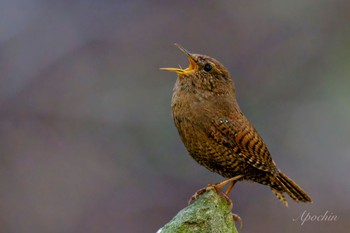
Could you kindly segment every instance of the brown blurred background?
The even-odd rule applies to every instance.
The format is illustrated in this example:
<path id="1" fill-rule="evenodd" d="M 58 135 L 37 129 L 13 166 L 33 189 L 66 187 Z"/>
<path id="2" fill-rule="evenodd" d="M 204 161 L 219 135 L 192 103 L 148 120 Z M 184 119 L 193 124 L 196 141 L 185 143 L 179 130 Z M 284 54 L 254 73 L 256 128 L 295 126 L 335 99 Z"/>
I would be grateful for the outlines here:
<path id="1" fill-rule="evenodd" d="M 9 233 L 64 233 L 155 232 L 185 206 L 188 199 L 195 191 L 209 183 L 219 182 L 223 179 L 201 167 L 189 157 L 180 140 L 171 118 L 170 105 L 172 89 L 176 76 L 158 69 L 162 67 L 187 66 L 186 57 L 172 44 L 176 42 L 193 52 L 206 54 L 216 58 L 226 65 L 233 75 L 241 108 L 263 137 L 279 167 L 309 193 L 314 200 L 313 204 L 296 204 L 289 198 L 290 208 L 285 208 L 265 186 L 248 183 L 239 183 L 232 193 L 234 211 L 243 218 L 245 227 L 239 232 L 346 232 L 350 225 L 350 171 L 350 1 L 343 0 L 280 1 L 276 0 L 234 1 L 123 1 L 87 0 L 81 1 L 1 0 L 0 5 L 0 232 Z M 339 217 L 337 222 L 308 222 L 301 226 L 299 221 L 292 221 L 305 211 L 315 215 L 324 214 L 327 210 Z"/>

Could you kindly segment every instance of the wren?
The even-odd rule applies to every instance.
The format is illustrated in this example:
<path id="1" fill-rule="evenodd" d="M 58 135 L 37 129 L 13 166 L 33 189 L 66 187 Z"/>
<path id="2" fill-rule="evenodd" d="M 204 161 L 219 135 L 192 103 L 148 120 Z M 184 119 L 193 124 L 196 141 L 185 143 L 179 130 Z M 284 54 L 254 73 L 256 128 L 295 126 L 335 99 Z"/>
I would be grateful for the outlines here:
<path id="1" fill-rule="evenodd" d="M 225 194 L 229 194 L 236 181 L 248 180 L 269 186 L 274 194 L 284 205 L 289 206 L 283 193 L 287 193 L 295 202 L 311 202 L 311 198 L 292 180 L 278 169 L 261 137 L 242 112 L 237 102 L 235 92 L 235 86 L 228 70 L 217 60 L 205 55 L 193 54 L 179 45 L 175 44 L 187 57 L 189 61 L 189 67 L 185 69 L 179 68 L 161 68 L 164 70 L 176 72 L 178 76 L 173 91 L 171 107 L 173 119 L 182 141 L 193 159 L 211 171 L 215 172 L 228 179 L 216 185 L 216 188 L 220 188 L 227 184 L 230 184 Z"/>

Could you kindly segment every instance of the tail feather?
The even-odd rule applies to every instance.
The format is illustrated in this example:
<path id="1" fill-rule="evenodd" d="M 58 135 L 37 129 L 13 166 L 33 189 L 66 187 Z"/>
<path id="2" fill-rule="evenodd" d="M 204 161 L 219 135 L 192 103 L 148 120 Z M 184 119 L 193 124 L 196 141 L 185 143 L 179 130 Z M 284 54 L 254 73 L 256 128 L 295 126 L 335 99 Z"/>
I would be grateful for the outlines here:
<path id="1" fill-rule="evenodd" d="M 275 190 L 281 194 L 281 193 L 286 192 L 291 198 L 297 202 L 301 201 L 302 202 L 312 202 L 311 198 L 303 191 L 301 187 L 300 187 L 292 180 L 283 173 L 281 172 L 280 171 L 276 178 L 278 179 L 282 189 L 281 191 L 277 190 Z M 281 200 L 279 197 L 273 189 L 272 190 L 279 199 Z M 285 204 L 282 200 L 281 202 Z"/>
<path id="2" fill-rule="evenodd" d="M 280 201 L 281 202 L 287 207 L 288 207 L 288 203 L 284 195 L 283 196 L 283 192 L 281 192 L 273 188 L 271 188 L 272 191 Z"/>

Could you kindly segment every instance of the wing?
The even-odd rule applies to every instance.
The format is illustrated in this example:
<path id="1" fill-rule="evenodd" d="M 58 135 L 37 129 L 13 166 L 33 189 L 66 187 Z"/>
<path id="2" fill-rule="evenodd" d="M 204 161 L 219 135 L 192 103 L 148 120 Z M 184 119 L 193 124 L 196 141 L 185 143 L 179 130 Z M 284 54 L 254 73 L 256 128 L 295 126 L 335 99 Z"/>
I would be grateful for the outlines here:
<path id="1" fill-rule="evenodd" d="M 240 123 L 239 126 L 237 124 L 234 124 L 232 120 L 228 118 L 219 118 L 218 120 L 212 121 L 212 125 L 209 133 L 212 138 L 219 143 L 231 149 L 237 158 L 251 165 L 260 170 L 272 173 L 274 174 L 278 172 L 278 170 L 274 162 L 271 157 L 269 152 L 265 144 L 262 139 L 258 133 L 250 123 L 245 119 L 244 124 Z"/>

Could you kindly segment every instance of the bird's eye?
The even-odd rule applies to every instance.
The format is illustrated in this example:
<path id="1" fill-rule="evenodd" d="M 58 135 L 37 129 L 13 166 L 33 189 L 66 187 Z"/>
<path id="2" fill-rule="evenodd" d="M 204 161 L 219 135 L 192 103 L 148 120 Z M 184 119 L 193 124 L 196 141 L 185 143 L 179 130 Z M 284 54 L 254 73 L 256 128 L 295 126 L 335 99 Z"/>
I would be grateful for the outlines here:
<path id="1" fill-rule="evenodd" d="M 204 69 L 207 73 L 208 72 L 212 70 L 212 66 L 208 63 L 206 65 L 205 63 Z"/>

